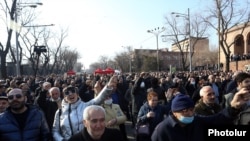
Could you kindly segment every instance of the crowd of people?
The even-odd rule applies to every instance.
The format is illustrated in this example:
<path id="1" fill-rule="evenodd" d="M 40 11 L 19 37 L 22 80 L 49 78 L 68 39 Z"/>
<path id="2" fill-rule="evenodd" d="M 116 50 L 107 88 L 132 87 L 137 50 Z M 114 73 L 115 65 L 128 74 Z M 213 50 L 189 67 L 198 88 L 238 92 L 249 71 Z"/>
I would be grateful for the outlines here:
<path id="1" fill-rule="evenodd" d="M 173 73 L 165 72 L 142 72 L 130 74 L 117 74 L 99 75 L 87 74 L 68 76 L 63 76 L 52 74 L 48 76 L 41 76 L 34 78 L 31 76 L 10 77 L 0 81 L 0 140 L 20 140 L 35 141 L 39 140 L 50 141 L 75 141 L 114 140 L 129 141 L 127 133 L 125 123 L 128 120 L 132 122 L 131 129 L 135 130 L 134 136 L 137 141 L 171 141 L 184 140 L 200 141 L 204 140 L 205 136 L 203 132 L 207 125 L 226 125 L 249 124 L 250 120 L 242 122 L 239 118 L 239 114 L 247 110 L 250 104 L 250 73 L 242 71 L 230 72 L 214 72 L 205 70 L 194 72 L 177 72 Z M 147 125 L 149 130 L 147 134 L 141 134 L 138 129 L 141 125 Z"/>

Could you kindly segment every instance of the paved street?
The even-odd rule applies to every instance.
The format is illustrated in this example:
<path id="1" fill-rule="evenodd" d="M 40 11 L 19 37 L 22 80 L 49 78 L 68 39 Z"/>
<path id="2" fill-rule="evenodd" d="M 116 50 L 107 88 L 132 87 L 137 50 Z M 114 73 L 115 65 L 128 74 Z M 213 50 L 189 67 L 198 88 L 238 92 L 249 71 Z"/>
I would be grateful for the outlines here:
<path id="1" fill-rule="evenodd" d="M 127 135 L 129 140 L 127 141 L 135 141 L 134 134 L 134 128 L 132 128 L 132 124 L 131 121 L 126 121 L 125 125 L 126 127 Z"/>

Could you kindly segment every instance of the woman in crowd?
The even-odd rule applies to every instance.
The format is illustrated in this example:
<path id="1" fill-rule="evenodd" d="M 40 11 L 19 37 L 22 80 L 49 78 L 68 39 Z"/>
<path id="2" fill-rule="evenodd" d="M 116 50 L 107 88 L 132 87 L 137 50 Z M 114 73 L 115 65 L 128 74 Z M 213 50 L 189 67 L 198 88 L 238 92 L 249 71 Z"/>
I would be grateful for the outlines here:
<path id="1" fill-rule="evenodd" d="M 122 129 L 121 131 L 119 125 L 124 124 L 125 124 L 125 123 L 127 119 L 127 118 L 124 114 L 119 105 L 120 104 L 114 104 L 113 101 L 112 97 L 108 97 L 104 102 L 103 107 L 105 110 L 106 115 L 105 118 L 106 127 L 109 128 L 114 128 L 120 130 L 122 134 L 125 141 L 127 140 L 127 138 L 126 133 L 123 133 Z"/>
<path id="2" fill-rule="evenodd" d="M 142 106 L 141 107 L 139 111 L 137 121 L 137 125 L 144 124 L 149 124 L 150 134 L 148 135 L 141 135 L 137 134 L 137 141 L 151 141 L 150 139 L 151 135 L 153 132 L 158 123 L 159 123 L 164 119 L 164 115 L 168 114 L 166 113 L 167 111 L 165 106 L 158 104 L 158 95 L 156 92 L 152 91 L 147 94 L 147 102 Z"/>
<path id="3" fill-rule="evenodd" d="M 67 140 L 73 135 L 77 133 L 82 130 L 84 126 L 82 120 L 83 122 L 83 116 L 82 114 L 85 108 L 90 105 L 98 105 L 102 104 L 106 97 L 110 95 L 112 91 L 113 87 L 113 86 L 117 84 L 117 76 L 113 76 L 110 80 L 108 84 L 102 90 L 99 94 L 98 96 L 86 103 L 81 100 L 78 93 L 78 89 L 75 87 L 69 86 L 65 88 L 64 87 L 63 93 L 64 97 L 62 101 L 62 108 L 57 110 L 54 121 L 52 132 L 54 140 L 57 141 Z"/>

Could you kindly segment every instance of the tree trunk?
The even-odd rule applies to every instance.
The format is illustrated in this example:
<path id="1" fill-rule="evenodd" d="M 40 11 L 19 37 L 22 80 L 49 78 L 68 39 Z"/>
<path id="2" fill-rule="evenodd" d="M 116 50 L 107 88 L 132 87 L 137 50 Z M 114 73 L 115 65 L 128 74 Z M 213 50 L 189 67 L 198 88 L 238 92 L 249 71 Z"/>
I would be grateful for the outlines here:
<path id="1" fill-rule="evenodd" d="M 1 77 L 5 79 L 7 78 L 7 73 L 6 68 L 7 70 L 6 65 L 6 54 L 5 54 L 1 51 L 0 50 L 1 62 Z"/>
<path id="2" fill-rule="evenodd" d="M 228 55 L 226 55 L 226 67 L 225 71 L 228 72 L 229 72 L 230 66 L 230 56 Z"/>

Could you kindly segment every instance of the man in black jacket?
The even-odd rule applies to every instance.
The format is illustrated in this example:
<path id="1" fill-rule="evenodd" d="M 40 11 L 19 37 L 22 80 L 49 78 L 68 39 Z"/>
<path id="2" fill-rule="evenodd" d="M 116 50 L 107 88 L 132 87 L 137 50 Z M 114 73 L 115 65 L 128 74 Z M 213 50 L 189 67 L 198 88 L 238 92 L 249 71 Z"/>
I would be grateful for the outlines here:
<path id="1" fill-rule="evenodd" d="M 161 123 L 158 124 L 153 133 L 151 137 L 152 141 L 204 141 L 206 137 L 213 137 L 215 136 L 209 136 L 208 133 L 207 127 L 215 128 L 220 126 L 220 129 L 223 130 L 221 125 L 231 125 L 232 122 L 237 116 L 242 109 L 242 108 L 250 99 L 250 91 L 244 88 L 236 93 L 230 103 L 230 106 L 224 109 L 219 113 L 214 115 L 206 116 L 195 115 L 194 110 L 194 104 L 192 100 L 189 96 L 183 94 L 179 94 L 176 96 L 174 98 L 171 105 L 171 112 L 168 117 L 164 119 Z M 227 130 L 225 126 L 224 130 Z M 210 138 L 206 140 L 211 140 Z"/>
<path id="2" fill-rule="evenodd" d="M 85 109 L 83 114 L 84 124 L 85 128 L 80 132 L 72 136 L 69 140 L 70 141 L 92 141 L 96 140 L 105 141 L 123 141 L 122 135 L 120 131 L 117 129 L 110 129 L 105 127 L 105 111 L 102 106 L 92 105 L 90 106 L 89 106 Z"/>

